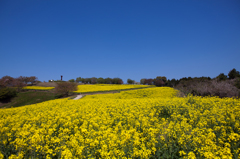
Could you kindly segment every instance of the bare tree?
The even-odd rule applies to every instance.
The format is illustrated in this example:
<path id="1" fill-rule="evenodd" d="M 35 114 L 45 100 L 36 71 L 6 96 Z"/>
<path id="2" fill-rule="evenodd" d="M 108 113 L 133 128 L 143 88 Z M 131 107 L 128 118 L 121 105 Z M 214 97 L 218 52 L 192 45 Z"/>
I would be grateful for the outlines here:
<path id="1" fill-rule="evenodd" d="M 16 87 L 16 88 L 19 93 L 22 89 L 22 88 L 26 86 L 26 85 L 22 80 L 21 76 L 19 77 L 14 79 L 13 82 L 13 86 Z"/>
<path id="2" fill-rule="evenodd" d="M 32 85 L 36 82 L 37 82 L 38 78 L 36 76 L 27 77 L 30 79 L 28 79 L 29 81 Z"/>
<path id="3" fill-rule="evenodd" d="M 10 76 L 5 76 L 1 78 L 0 81 L 0 88 L 8 87 L 12 87 L 13 85 L 14 78 Z"/>
<path id="4" fill-rule="evenodd" d="M 77 83 L 71 82 L 60 82 L 62 83 L 57 83 L 57 86 L 55 88 L 55 92 L 63 96 L 68 96 L 70 92 L 76 91 L 77 89 Z"/>

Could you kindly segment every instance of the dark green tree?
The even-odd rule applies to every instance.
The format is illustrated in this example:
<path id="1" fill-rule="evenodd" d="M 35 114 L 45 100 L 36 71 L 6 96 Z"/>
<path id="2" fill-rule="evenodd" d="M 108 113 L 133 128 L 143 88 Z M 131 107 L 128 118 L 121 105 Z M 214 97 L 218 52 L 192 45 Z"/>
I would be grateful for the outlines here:
<path id="1" fill-rule="evenodd" d="M 174 87 L 178 84 L 178 80 L 177 80 L 173 78 L 173 79 L 167 81 L 167 86 L 172 87 Z"/>
<path id="2" fill-rule="evenodd" d="M 78 83 L 82 81 L 82 79 L 83 78 L 79 77 L 77 78 L 76 79 L 77 84 Z"/>
<path id="3" fill-rule="evenodd" d="M 85 78 L 81 78 L 81 82 L 84 83 L 86 82 L 86 79 Z"/>
<path id="4" fill-rule="evenodd" d="M 112 84 L 113 79 L 112 79 L 108 77 L 108 78 L 105 79 L 105 84 Z"/>
<path id="5" fill-rule="evenodd" d="M 130 79 L 127 79 L 127 83 L 130 84 L 134 84 L 135 81 Z"/>
<path id="6" fill-rule="evenodd" d="M 240 77 L 240 75 L 239 70 L 238 72 L 235 68 L 231 70 L 228 74 L 229 79 L 233 79 L 237 77 Z"/>
<path id="7" fill-rule="evenodd" d="M 220 81 L 226 80 L 227 79 L 227 75 L 223 74 L 225 73 L 220 73 L 216 78 Z"/>
<path id="8" fill-rule="evenodd" d="M 9 100 L 17 95 L 17 92 L 15 88 L 7 87 L 3 88 L 0 88 L 0 101 Z"/>
<path id="9" fill-rule="evenodd" d="M 91 84 L 91 78 L 85 78 L 85 83 L 88 84 L 88 83 Z"/>
<path id="10" fill-rule="evenodd" d="M 118 78 L 113 78 L 112 80 L 112 84 L 123 84 L 123 83 L 122 79 Z"/>
<path id="11" fill-rule="evenodd" d="M 97 83 L 100 84 L 104 84 L 105 82 L 105 80 L 101 77 L 97 79 Z"/>
<path id="12" fill-rule="evenodd" d="M 147 79 L 144 78 L 140 80 L 140 84 L 146 84 L 145 81 Z"/>

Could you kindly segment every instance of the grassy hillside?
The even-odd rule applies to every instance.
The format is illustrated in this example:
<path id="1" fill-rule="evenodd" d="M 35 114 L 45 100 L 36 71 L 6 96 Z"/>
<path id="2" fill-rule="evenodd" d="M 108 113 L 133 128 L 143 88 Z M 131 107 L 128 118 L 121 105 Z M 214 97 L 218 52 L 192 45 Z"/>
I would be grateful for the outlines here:
<path id="1" fill-rule="evenodd" d="M 9 103 L 1 103 L 1 107 L 4 108 L 17 107 L 27 105 L 38 103 L 39 103 L 50 100 L 55 99 L 56 99 L 55 94 L 51 92 L 42 92 L 26 91 L 28 92 L 24 92 L 18 93 L 18 95 L 17 96 L 11 99 L 12 100 L 7 102 Z"/>

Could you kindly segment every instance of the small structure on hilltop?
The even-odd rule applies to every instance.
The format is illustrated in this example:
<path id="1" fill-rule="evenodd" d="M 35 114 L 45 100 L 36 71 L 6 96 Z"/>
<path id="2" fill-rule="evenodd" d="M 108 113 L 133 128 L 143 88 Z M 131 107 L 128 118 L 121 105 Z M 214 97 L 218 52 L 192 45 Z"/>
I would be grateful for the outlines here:
<path id="1" fill-rule="evenodd" d="M 62 77 L 63 77 L 61 74 L 61 80 L 62 82 Z"/>

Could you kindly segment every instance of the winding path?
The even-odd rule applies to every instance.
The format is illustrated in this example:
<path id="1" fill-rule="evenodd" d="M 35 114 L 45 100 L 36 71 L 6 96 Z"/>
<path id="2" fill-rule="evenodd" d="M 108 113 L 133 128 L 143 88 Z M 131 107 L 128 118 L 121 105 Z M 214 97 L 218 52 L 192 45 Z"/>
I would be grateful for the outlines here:
<path id="1" fill-rule="evenodd" d="M 83 95 L 76 95 L 78 96 L 73 99 L 73 100 L 77 100 L 83 97 Z"/>

